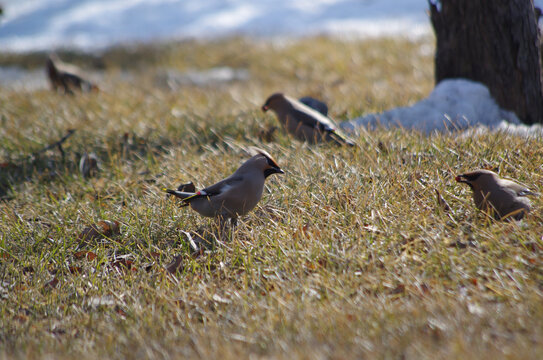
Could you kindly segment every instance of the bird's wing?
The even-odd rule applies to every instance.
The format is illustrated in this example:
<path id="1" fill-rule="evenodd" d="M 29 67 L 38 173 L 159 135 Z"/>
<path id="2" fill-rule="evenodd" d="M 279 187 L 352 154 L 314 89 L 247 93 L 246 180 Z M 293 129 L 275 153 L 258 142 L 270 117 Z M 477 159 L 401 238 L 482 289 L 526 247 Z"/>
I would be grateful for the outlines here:
<path id="1" fill-rule="evenodd" d="M 500 180 L 501 185 L 515 192 L 516 195 L 519 196 L 538 195 L 535 193 L 528 189 L 525 185 L 519 184 L 510 180 L 501 179 L 501 182 Z"/>
<path id="2" fill-rule="evenodd" d="M 208 197 L 215 196 L 223 194 L 233 187 L 237 185 L 243 181 L 243 177 L 239 176 L 231 176 L 215 184 L 205 188 L 199 191 L 194 195 L 183 200 L 185 201 L 199 197 Z"/>
<path id="3" fill-rule="evenodd" d="M 293 105 L 292 114 L 296 120 L 301 121 L 304 125 L 316 128 L 321 131 L 332 132 L 336 130 L 336 126 L 331 119 L 321 114 L 317 111 L 308 107 L 301 103 Z"/>
<path id="4" fill-rule="evenodd" d="M 325 116 L 312 109 L 305 109 L 300 107 L 305 105 L 301 104 L 301 105 L 298 109 L 295 105 L 292 110 L 293 116 L 304 125 L 317 129 L 322 132 L 329 134 L 331 140 L 335 141 L 338 145 L 346 145 L 353 146 L 356 144 L 340 132 L 332 121 L 332 120 Z"/>

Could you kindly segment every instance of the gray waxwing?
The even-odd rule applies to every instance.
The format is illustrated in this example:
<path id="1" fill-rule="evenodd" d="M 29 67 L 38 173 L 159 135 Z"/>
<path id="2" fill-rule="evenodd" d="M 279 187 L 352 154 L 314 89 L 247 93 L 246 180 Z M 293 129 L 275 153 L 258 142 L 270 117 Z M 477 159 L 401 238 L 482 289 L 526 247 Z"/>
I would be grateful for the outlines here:
<path id="1" fill-rule="evenodd" d="M 465 183 L 472 189 L 474 203 L 478 209 L 494 215 L 496 219 L 512 218 L 518 220 L 531 210 L 530 201 L 524 196 L 531 195 L 537 195 L 524 186 L 513 181 L 500 178 L 496 173 L 488 170 L 476 170 L 456 176 L 455 181 Z"/>
<path id="2" fill-rule="evenodd" d="M 275 93 L 268 98 L 262 108 L 264 112 L 270 110 L 274 111 L 279 121 L 286 131 L 299 139 L 313 144 L 324 141 L 329 141 L 341 145 L 355 146 L 354 142 L 342 134 L 334 122 L 327 116 L 295 99 L 289 97 L 281 93 Z"/>
<path id="3" fill-rule="evenodd" d="M 52 89 L 66 94 L 72 94 L 76 91 L 86 92 L 97 91 L 98 87 L 93 83 L 85 78 L 80 69 L 73 65 L 64 63 L 54 54 L 50 54 L 47 59 L 46 64 L 46 70 Z"/>
<path id="4" fill-rule="evenodd" d="M 261 199 L 266 178 L 271 175 L 276 173 L 283 174 L 284 172 L 277 164 L 273 158 L 265 151 L 257 148 L 251 148 L 251 151 L 256 154 L 243 163 L 232 175 L 221 181 L 215 184 L 196 192 L 187 192 L 176 190 L 166 190 L 167 193 L 182 199 L 185 206 L 190 205 L 193 210 L 206 217 L 212 217 L 222 219 L 231 219 L 234 224 L 238 216 L 244 215 L 253 209 Z"/>

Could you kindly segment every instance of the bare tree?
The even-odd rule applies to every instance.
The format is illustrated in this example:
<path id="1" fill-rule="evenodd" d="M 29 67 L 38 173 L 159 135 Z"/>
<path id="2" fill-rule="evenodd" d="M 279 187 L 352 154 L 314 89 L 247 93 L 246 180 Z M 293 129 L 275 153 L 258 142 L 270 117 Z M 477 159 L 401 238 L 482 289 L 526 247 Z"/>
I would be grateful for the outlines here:
<path id="1" fill-rule="evenodd" d="M 446 78 L 467 78 L 485 84 L 501 107 L 515 112 L 525 124 L 543 123 L 543 99 L 540 42 L 540 35 L 533 0 L 429 0 L 430 14 L 437 40 L 435 60 L 435 79 L 437 83 Z"/>

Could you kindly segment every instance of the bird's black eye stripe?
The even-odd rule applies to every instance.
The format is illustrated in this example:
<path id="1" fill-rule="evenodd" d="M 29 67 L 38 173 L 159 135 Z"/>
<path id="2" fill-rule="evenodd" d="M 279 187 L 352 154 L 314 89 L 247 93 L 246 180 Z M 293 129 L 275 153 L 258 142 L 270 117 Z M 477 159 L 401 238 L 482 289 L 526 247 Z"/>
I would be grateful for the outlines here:
<path id="1" fill-rule="evenodd" d="M 475 174 L 465 174 L 464 177 L 467 180 L 471 182 L 475 181 L 481 174 L 477 173 Z"/>
<path id="2" fill-rule="evenodd" d="M 270 167 L 275 168 L 279 168 L 279 167 L 275 162 L 275 161 L 270 158 L 266 156 L 267 163 Z"/>

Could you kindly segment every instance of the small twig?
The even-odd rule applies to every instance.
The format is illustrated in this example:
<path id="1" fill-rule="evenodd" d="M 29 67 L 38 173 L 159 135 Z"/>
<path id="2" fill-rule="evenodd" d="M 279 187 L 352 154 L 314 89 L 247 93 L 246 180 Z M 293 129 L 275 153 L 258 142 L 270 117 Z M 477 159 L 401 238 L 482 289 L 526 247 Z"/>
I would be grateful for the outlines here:
<path id="1" fill-rule="evenodd" d="M 197 253 L 200 252 L 200 247 L 197 245 L 196 244 L 193 239 L 189 232 L 180 230 L 182 231 L 181 232 L 185 234 L 187 238 L 189 245 L 192 249 L 193 251 Z"/>
<path id="2" fill-rule="evenodd" d="M 65 155 L 65 154 L 62 148 L 62 145 L 70 136 L 74 134 L 76 130 L 74 129 L 69 129 L 66 135 L 56 142 L 45 147 L 33 153 L 30 157 L 34 157 L 44 152 L 53 148 L 58 147 L 59 150 L 63 159 L 64 159 Z"/>
<path id="3" fill-rule="evenodd" d="M 60 143 L 58 144 L 57 144 L 60 154 L 61 152 L 61 156 L 64 160 L 65 157 L 65 154 Z"/>

